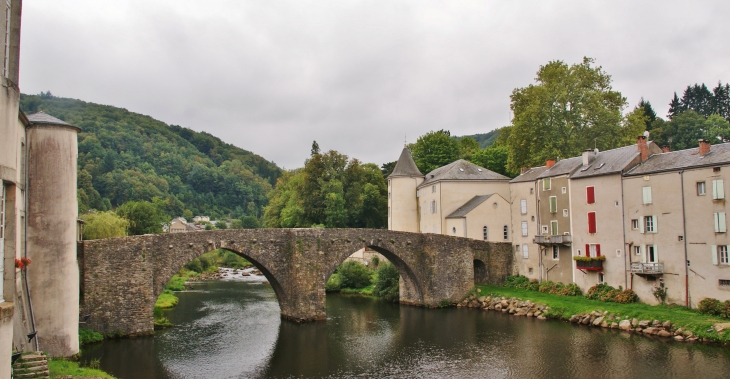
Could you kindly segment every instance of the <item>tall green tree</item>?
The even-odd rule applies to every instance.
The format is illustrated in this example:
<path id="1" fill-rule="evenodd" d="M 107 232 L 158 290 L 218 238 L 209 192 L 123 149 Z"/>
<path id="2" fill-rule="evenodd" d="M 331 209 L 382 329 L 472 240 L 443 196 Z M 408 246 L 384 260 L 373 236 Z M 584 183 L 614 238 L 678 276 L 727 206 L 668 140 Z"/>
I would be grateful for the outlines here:
<path id="1" fill-rule="evenodd" d="M 163 212 L 152 203 L 147 201 L 130 201 L 118 207 L 116 211 L 117 215 L 126 219 L 129 221 L 129 231 L 130 235 L 156 234 L 162 232 L 162 224 L 169 220 L 163 213 Z"/>
<path id="2" fill-rule="evenodd" d="M 95 212 L 82 214 L 80 217 L 84 222 L 82 235 L 85 240 L 89 240 L 127 236 L 130 223 L 127 219 L 118 216 L 113 212 L 109 211 L 107 212 Z"/>
<path id="3" fill-rule="evenodd" d="M 450 132 L 446 130 L 441 130 L 437 131 L 432 131 L 424 135 L 419 137 L 415 143 L 408 145 L 417 167 L 421 172 L 425 174 L 441 166 L 451 163 L 459 158 L 460 154 L 460 146 L 458 141 L 450 136 Z"/>
<path id="4" fill-rule="evenodd" d="M 626 99 L 611 87 L 611 77 L 599 66 L 594 66 L 594 59 L 584 58 L 581 63 L 569 65 L 561 61 L 552 61 L 540 68 L 537 73 L 536 83 L 513 91 L 511 97 L 511 106 L 514 116 L 508 143 L 508 170 L 517 171 L 523 166 L 536 166 L 549 159 L 579 155 L 581 151 L 587 148 L 597 147 L 603 150 L 621 146 L 636 137 L 634 129 L 628 128 L 622 113 L 627 104 Z"/>

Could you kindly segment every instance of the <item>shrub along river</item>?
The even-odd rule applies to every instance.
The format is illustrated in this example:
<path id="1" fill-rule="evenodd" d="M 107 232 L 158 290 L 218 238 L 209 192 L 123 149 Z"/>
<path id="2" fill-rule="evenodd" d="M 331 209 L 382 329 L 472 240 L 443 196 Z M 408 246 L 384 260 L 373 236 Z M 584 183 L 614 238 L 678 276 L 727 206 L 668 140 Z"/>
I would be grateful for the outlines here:
<path id="1" fill-rule="evenodd" d="M 144 338 L 110 340 L 84 348 L 83 360 L 100 359 L 101 368 L 119 378 L 347 378 L 355 376 L 385 378 L 557 378 L 727 378 L 730 372 L 730 350 L 723 347 L 655 340 L 605 329 L 584 327 L 557 321 L 543 321 L 494 312 L 461 308 L 431 309 L 397 305 L 359 296 L 327 294 L 328 321 L 324 322 L 297 324 L 280 319 L 278 303 L 272 288 L 249 277 L 244 281 L 237 279 L 195 283 L 192 290 L 178 293 L 180 301 L 167 315 L 175 327 Z"/>

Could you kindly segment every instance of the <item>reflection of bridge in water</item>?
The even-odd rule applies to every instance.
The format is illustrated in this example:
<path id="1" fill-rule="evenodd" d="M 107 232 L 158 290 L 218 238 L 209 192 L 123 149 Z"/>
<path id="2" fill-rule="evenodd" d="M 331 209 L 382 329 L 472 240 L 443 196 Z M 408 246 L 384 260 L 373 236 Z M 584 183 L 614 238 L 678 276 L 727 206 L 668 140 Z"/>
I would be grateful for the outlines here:
<path id="1" fill-rule="evenodd" d="M 247 259 L 262 271 L 271 284 L 278 299 L 283 317 L 298 321 L 325 320 L 325 282 L 337 267 L 357 249 L 367 247 L 383 255 L 397 267 L 400 274 L 400 303 L 433 307 L 443 302 L 453 303 L 462 299 L 473 286 L 474 282 L 495 283 L 503 281 L 510 272 L 512 263 L 511 245 L 441 235 L 400 232 L 374 229 L 239 229 L 126 237 L 84 241 L 80 256 L 82 269 L 81 314 L 92 314 L 88 327 L 103 333 L 142 334 L 153 331 L 153 307 L 156 299 L 172 276 L 188 262 L 206 252 L 219 248 L 229 250 Z"/>

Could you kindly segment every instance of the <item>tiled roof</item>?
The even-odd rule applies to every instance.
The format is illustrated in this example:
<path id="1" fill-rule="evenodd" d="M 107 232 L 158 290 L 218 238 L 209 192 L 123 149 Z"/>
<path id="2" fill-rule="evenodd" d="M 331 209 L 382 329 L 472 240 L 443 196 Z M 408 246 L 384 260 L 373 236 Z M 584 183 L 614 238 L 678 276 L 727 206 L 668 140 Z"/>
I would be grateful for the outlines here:
<path id="1" fill-rule="evenodd" d="M 415 176 L 420 177 L 424 176 L 419 170 L 416 165 L 408 148 L 404 147 L 404 148 L 396 164 L 392 173 L 387 177 L 402 177 L 400 176 L 413 177 Z"/>
<path id="2" fill-rule="evenodd" d="M 48 124 L 59 125 L 72 126 L 65 122 L 47 114 L 41 111 L 37 113 L 26 116 L 30 122 L 36 124 Z"/>
<path id="3" fill-rule="evenodd" d="M 495 194 L 489 194 L 487 195 L 475 196 L 445 218 L 463 218 L 471 211 L 482 203 L 489 198 Z"/>
<path id="4" fill-rule="evenodd" d="M 582 165 L 582 156 L 579 156 L 561 160 L 555 163 L 551 168 L 544 171 L 538 178 L 554 177 L 562 175 L 568 175 L 570 174 Z"/>
<path id="5" fill-rule="evenodd" d="M 604 175 L 614 173 L 619 173 L 623 170 L 628 168 L 639 157 L 639 153 L 636 143 L 625 147 L 599 152 L 591 164 L 587 166 L 582 166 L 569 177 L 573 179 Z M 650 154 L 655 153 L 660 153 L 661 149 L 653 142 L 648 142 L 647 145 Z"/>
<path id="6" fill-rule="evenodd" d="M 721 144 L 711 145 L 710 152 L 701 157 L 699 154 L 699 148 L 694 148 L 652 155 L 647 160 L 628 171 L 626 175 L 641 175 L 658 172 L 677 170 L 688 168 L 712 165 L 726 164 L 730 163 L 730 142 Z"/>
<path id="7" fill-rule="evenodd" d="M 514 183 L 527 182 L 535 181 L 540 174 L 541 174 L 547 169 L 545 165 L 540 167 L 534 167 L 527 170 L 527 171 L 511 180 L 510 183 Z"/>
<path id="8" fill-rule="evenodd" d="M 484 168 L 462 159 L 460 159 L 450 164 L 437 168 L 426 175 L 426 180 L 418 186 L 424 186 L 437 181 L 444 180 L 509 180 L 509 178 L 505 176 Z"/>

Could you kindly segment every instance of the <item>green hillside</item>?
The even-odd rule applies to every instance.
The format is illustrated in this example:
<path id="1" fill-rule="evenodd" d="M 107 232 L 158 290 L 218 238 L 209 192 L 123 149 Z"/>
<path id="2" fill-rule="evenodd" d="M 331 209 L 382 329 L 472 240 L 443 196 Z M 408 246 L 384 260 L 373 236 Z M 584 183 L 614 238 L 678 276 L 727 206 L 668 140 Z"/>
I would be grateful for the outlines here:
<path id="1" fill-rule="evenodd" d="M 262 209 L 267 203 L 267 194 L 281 175 L 281 169 L 260 156 L 226 143 L 208 133 L 195 131 L 175 125 L 169 125 L 145 115 L 130 112 L 125 109 L 66 98 L 60 98 L 44 93 L 37 95 L 21 95 L 21 109 L 27 114 L 42 111 L 83 129 L 79 136 L 78 180 L 80 208 L 82 212 L 90 208 L 101 210 L 111 209 L 131 200 L 146 200 L 158 204 L 169 217 L 203 214 L 215 217 L 228 216 L 238 218 L 245 215 L 262 216 Z"/>
<path id="2" fill-rule="evenodd" d="M 470 137 L 476 140 L 479 144 L 480 148 L 484 149 L 492 145 L 496 140 L 499 136 L 499 129 L 494 130 L 487 133 L 478 134 L 456 137 L 454 138 L 460 139 L 464 137 Z"/>

